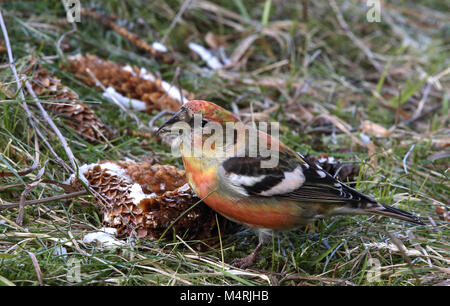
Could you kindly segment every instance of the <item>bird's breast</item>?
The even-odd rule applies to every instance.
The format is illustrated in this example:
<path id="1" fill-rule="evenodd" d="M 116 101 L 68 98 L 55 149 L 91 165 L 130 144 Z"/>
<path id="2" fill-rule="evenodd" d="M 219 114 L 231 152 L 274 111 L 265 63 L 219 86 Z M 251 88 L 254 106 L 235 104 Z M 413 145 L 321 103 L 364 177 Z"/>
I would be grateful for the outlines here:
<path id="1" fill-rule="evenodd" d="M 183 157 L 187 178 L 189 183 L 199 198 L 204 199 L 203 201 L 214 210 L 227 218 L 239 223 L 255 227 L 275 229 L 286 229 L 295 227 L 302 223 L 308 223 L 299 218 L 301 214 L 301 208 L 291 201 L 278 201 L 268 198 L 267 199 L 254 197 L 233 197 L 228 193 L 219 188 L 218 180 L 217 167 L 207 165 L 204 159 L 195 160 L 191 157 Z"/>
<path id="2" fill-rule="evenodd" d="M 301 224 L 307 223 L 311 220 L 303 220 L 301 217 L 301 208 L 293 203 L 273 201 L 256 201 L 252 198 L 245 198 L 237 200 L 228 198 L 219 192 L 215 192 L 203 201 L 214 210 L 227 218 L 239 223 L 254 227 L 283 230 L 284 229 L 290 229 L 296 227 Z"/>
<path id="3" fill-rule="evenodd" d="M 215 188 L 217 177 L 217 168 L 212 164 L 206 163 L 204 158 L 189 157 L 183 156 L 183 161 L 185 169 L 187 179 L 192 188 L 199 198 L 203 198 L 207 196 Z"/>

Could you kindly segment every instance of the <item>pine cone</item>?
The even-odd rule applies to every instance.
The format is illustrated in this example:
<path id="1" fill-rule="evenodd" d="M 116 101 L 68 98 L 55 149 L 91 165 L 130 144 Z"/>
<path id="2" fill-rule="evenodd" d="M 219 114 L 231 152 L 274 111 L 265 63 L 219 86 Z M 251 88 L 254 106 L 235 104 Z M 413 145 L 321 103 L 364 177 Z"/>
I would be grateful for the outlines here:
<path id="1" fill-rule="evenodd" d="M 126 174 L 131 177 L 132 180 L 140 185 L 144 193 L 151 193 L 153 192 L 159 195 L 166 191 L 170 191 L 182 186 L 187 183 L 185 176 L 185 172 L 171 165 L 162 165 L 158 164 L 152 165 L 148 163 L 141 163 L 137 164 L 129 161 L 119 161 L 116 162 L 121 168 L 126 169 Z"/>
<path id="2" fill-rule="evenodd" d="M 143 210 L 144 220 L 144 227 L 138 231 L 138 235 L 143 236 L 149 236 L 153 238 L 159 238 L 162 233 L 183 213 L 200 200 L 187 184 L 172 191 L 168 191 L 156 197 L 142 200 L 139 204 L 139 208 Z M 215 212 L 206 205 L 202 203 L 191 210 L 176 223 L 174 224 L 173 228 L 179 236 L 189 239 L 203 239 L 208 238 L 217 233 L 216 227 Z M 227 221 L 221 217 L 221 224 Z"/>
<path id="3" fill-rule="evenodd" d="M 49 100 L 56 101 L 51 103 L 42 103 L 43 107 L 49 109 L 53 114 L 57 114 L 66 119 L 67 126 L 73 129 L 86 140 L 93 143 L 103 142 L 104 138 L 111 139 L 114 133 L 106 127 L 104 123 L 99 119 L 91 108 L 86 104 L 80 101 L 78 95 L 62 85 L 61 80 L 51 75 L 49 71 L 38 66 L 33 75 L 31 82 L 34 91 L 37 95 Z"/>
<path id="4" fill-rule="evenodd" d="M 75 75 L 86 84 L 90 86 L 96 86 L 95 80 L 86 72 L 87 67 L 105 87 L 112 87 L 120 94 L 125 97 L 142 101 L 146 104 L 146 112 L 150 113 L 154 110 L 168 110 L 175 111 L 179 109 L 181 102 L 169 95 L 163 87 L 163 81 L 156 78 L 151 74 L 142 69 L 128 67 L 123 67 L 115 62 L 102 60 L 94 55 L 87 54 L 84 56 L 79 55 L 69 58 L 70 68 Z M 193 98 L 192 94 L 182 90 L 182 94 L 186 97 Z"/>
<path id="5" fill-rule="evenodd" d="M 183 213 L 200 200 L 186 182 L 184 172 L 172 166 L 164 165 L 152 165 L 145 163 L 136 163 L 129 161 L 114 162 L 109 161 L 97 164 L 81 166 L 80 172 L 84 174 L 91 186 L 97 192 L 97 203 L 103 214 L 103 221 L 106 226 L 117 228 L 119 236 L 128 236 L 136 233 L 138 237 L 143 238 L 148 237 L 158 239 L 167 228 Z M 206 205 L 201 202 L 191 210 L 173 225 L 173 230 L 182 237 L 189 239 L 204 239 L 214 236 L 217 232 L 215 212 Z M 219 215 L 223 233 L 229 222 Z M 69 180 L 81 190 L 81 184 L 73 177 Z"/>

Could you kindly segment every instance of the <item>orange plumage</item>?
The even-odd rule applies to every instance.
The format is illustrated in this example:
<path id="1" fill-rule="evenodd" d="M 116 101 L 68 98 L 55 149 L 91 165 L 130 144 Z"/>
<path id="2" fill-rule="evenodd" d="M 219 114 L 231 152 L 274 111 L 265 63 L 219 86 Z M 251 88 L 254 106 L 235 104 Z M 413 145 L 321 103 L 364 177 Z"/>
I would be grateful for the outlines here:
<path id="1" fill-rule="evenodd" d="M 407 212 L 381 204 L 374 199 L 338 181 L 316 164 L 287 147 L 277 139 L 268 134 L 245 125 L 233 114 L 219 106 L 207 101 L 194 100 L 187 103 L 160 128 L 177 123 L 183 123 L 180 148 L 188 180 L 194 191 L 210 207 L 227 218 L 252 227 L 267 229 L 290 229 L 302 224 L 307 224 L 321 217 L 345 214 L 375 214 L 388 216 L 418 224 L 424 224 L 419 218 Z M 236 262 L 241 268 L 250 265 L 262 244 L 262 239 L 257 248 L 248 257 Z M 231 133 L 230 126 L 234 129 Z"/>

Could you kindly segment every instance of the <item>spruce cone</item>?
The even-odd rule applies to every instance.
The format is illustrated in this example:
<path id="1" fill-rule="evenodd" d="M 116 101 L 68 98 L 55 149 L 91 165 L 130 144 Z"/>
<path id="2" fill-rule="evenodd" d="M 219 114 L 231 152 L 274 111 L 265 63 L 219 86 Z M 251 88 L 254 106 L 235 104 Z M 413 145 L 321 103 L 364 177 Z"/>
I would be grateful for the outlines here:
<path id="1" fill-rule="evenodd" d="M 168 84 L 161 80 L 156 78 L 145 70 L 136 67 L 132 68 L 128 66 L 123 67 L 115 62 L 102 60 L 94 55 L 87 54 L 84 56 L 76 56 L 69 58 L 70 64 L 70 68 L 75 75 L 86 84 L 90 86 L 96 86 L 95 80 L 86 72 L 87 67 L 105 87 L 112 87 L 120 94 L 125 97 L 142 101 L 146 104 L 146 112 L 150 113 L 154 110 L 169 110 L 174 111 L 178 110 L 181 104 L 180 100 L 175 98 L 164 89 Z M 183 96 L 193 97 L 189 92 L 182 91 Z M 175 95 L 180 96 L 177 89 Z M 173 87 L 172 91 L 177 88 Z"/>
<path id="2" fill-rule="evenodd" d="M 148 163 L 141 163 L 137 164 L 129 161 L 120 161 L 116 162 L 121 168 L 126 169 L 126 173 L 130 176 L 132 180 L 142 186 L 143 193 L 151 193 L 153 192 L 159 195 L 167 191 L 173 190 L 186 184 L 186 180 L 184 171 L 180 170 L 173 166 L 169 165 L 162 165 L 158 164 L 152 165 Z"/>
<path id="3" fill-rule="evenodd" d="M 147 163 L 136 163 L 128 161 L 112 162 L 108 161 L 98 164 L 86 165 L 80 168 L 80 172 L 84 174 L 93 189 L 98 193 L 97 202 L 103 214 L 103 221 L 105 226 L 118 228 L 118 236 L 128 236 L 136 233 L 138 237 L 158 239 L 165 230 L 183 213 L 200 200 L 186 182 L 184 172 L 172 166 L 164 165 L 151 165 Z M 205 204 L 201 203 L 196 206 L 173 225 L 173 229 L 177 234 L 185 239 L 204 239 L 214 236 L 217 232 L 215 212 Z M 81 189 L 81 184 L 72 176 L 70 182 Z M 230 222 L 219 216 L 221 226 L 225 227 Z"/>
<path id="4" fill-rule="evenodd" d="M 105 138 L 109 139 L 113 138 L 113 132 L 108 129 L 103 122 L 99 119 L 91 108 L 87 104 L 80 102 L 78 95 L 61 84 L 61 80 L 51 75 L 49 71 L 43 68 L 39 67 L 34 72 L 31 82 L 35 94 L 49 100 L 54 100 L 55 102 L 42 104 L 45 108 L 49 109 L 52 113 L 57 114 L 66 119 L 66 125 L 73 129 L 86 140 L 93 143 L 103 142 Z"/>

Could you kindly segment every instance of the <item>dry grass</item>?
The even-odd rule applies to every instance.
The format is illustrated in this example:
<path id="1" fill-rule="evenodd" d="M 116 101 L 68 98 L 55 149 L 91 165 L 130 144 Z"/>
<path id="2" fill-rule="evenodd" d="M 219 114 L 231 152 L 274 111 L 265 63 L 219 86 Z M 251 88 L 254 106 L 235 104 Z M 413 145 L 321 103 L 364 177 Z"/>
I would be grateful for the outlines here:
<path id="1" fill-rule="evenodd" d="M 64 123 L 63 117 L 50 115 L 68 146 L 63 143 L 29 94 L 22 100 L 5 53 L 4 44 L 0 44 L 0 204 L 49 197 L 66 193 L 56 182 L 64 182 L 73 171 L 75 162 L 83 164 L 105 159 L 120 160 L 127 158 L 138 160 L 150 156 L 164 163 L 181 166 L 181 160 L 172 157 L 168 147 L 156 139 L 147 139 L 128 131 L 150 132 L 147 123 L 155 114 L 125 112 L 108 102 L 96 88 L 84 85 L 67 69 L 65 57 L 77 53 L 91 53 L 115 62 L 145 67 L 163 79 L 194 93 L 196 98 L 210 100 L 238 113 L 245 120 L 276 120 L 282 123 L 282 141 L 303 154 L 327 153 L 336 158 L 362 167 L 356 186 L 384 203 L 415 212 L 428 222 L 428 226 L 418 226 L 376 217 L 342 217 L 322 220 L 307 229 L 281 233 L 262 252 L 255 267 L 244 271 L 228 266 L 233 258 L 245 255 L 255 246 L 257 238 L 249 230 L 221 237 L 220 243 L 209 245 L 204 242 L 183 241 L 182 233 L 170 233 L 170 238 L 160 242 L 149 240 L 124 240 L 125 246 L 119 250 L 106 250 L 81 242 L 84 234 L 102 227 L 101 217 L 91 195 L 24 207 L 22 225 L 17 208 L 0 211 L 0 283 L 22 285 L 82 285 L 86 284 L 155 285 L 235 285 L 239 284 L 308 285 L 428 285 L 443 284 L 449 273 L 449 226 L 442 216 L 449 208 L 450 191 L 448 173 L 449 161 L 449 7 L 445 1 L 382 1 L 381 23 L 367 21 L 365 1 L 271 1 L 271 7 L 260 1 L 194 1 L 179 14 L 184 1 L 117 1 L 82 1 L 85 9 L 95 5 L 116 18 L 116 22 L 148 43 L 167 37 L 165 43 L 176 62 L 170 65 L 144 52 L 125 37 L 85 15 L 74 31 L 66 21 L 61 1 L 12 1 L 2 3 L 2 12 L 10 38 L 16 67 L 20 75 L 25 72 L 33 56 L 92 108 L 103 122 L 118 131 L 117 137 L 99 144 L 91 144 Z M 225 53 L 230 61 L 223 70 L 212 71 L 187 47 L 190 41 Z M 374 281 L 369 277 L 374 264 L 380 267 L 381 277 Z M 40 103 L 55 103 L 52 97 L 39 97 Z M 203 243 L 207 251 L 198 251 L 195 246 Z M 79 278 L 73 276 L 79 263 L 81 267 Z M 22 106 L 28 104 L 29 114 Z"/>

